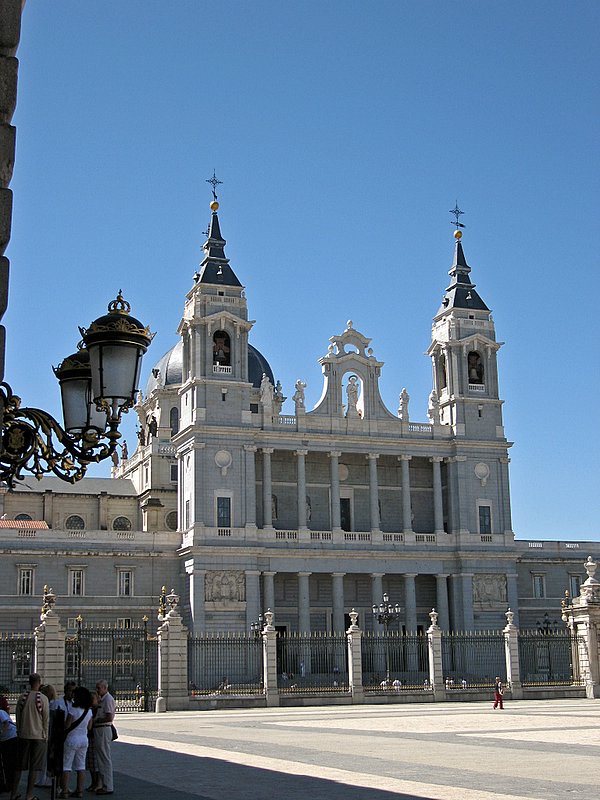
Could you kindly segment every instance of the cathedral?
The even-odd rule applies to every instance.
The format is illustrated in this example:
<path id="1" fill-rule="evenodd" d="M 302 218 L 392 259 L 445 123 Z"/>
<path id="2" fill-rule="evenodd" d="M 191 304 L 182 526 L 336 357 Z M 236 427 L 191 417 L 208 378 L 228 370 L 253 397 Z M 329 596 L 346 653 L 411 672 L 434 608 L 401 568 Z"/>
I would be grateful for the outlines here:
<path id="1" fill-rule="evenodd" d="M 130 626 L 154 612 L 163 584 L 179 593 L 185 623 L 191 632 L 249 631 L 266 609 L 273 609 L 278 631 L 345 631 L 353 607 L 364 630 L 376 629 L 372 606 L 381 604 L 384 593 L 403 608 L 399 628 L 408 632 L 424 631 L 434 606 L 444 631 L 498 630 L 504 626 L 507 607 L 515 611 L 515 623 L 528 628 L 555 623 L 564 590 L 577 595 L 587 548 L 584 543 L 515 541 L 511 523 L 508 451 L 499 388 L 498 342 L 491 312 L 474 285 L 457 226 L 447 289 L 433 320 L 431 339 L 432 384 L 426 421 L 411 418 L 409 394 L 403 389 L 397 409 L 387 409 L 380 396 L 379 381 L 383 367 L 369 338 L 348 321 L 343 331 L 333 331 L 327 351 L 318 357 L 323 377 L 322 395 L 312 410 L 305 405 L 305 383 L 297 380 L 293 392 L 294 414 L 283 414 L 284 393 L 267 360 L 251 343 L 252 326 L 244 286 L 228 260 L 215 195 L 201 264 L 185 299 L 175 345 L 156 364 L 135 408 L 139 420 L 138 447 L 114 466 L 112 479 L 86 479 L 72 486 L 52 478 L 26 479 L 14 490 L 0 489 L 0 542 L 3 578 L 0 630 L 27 630 L 36 624 L 42 585 L 51 585 L 58 596 L 57 610 L 70 629 L 80 613 L 86 621 Z"/>

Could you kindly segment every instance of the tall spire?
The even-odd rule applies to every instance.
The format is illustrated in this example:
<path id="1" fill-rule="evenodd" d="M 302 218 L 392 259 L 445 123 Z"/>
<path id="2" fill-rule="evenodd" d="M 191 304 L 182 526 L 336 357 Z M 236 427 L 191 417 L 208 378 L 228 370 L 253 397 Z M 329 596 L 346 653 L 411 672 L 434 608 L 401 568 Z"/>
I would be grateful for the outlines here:
<path id="1" fill-rule="evenodd" d="M 223 183 L 214 176 L 206 181 L 212 185 L 213 199 L 210 204 L 211 217 L 207 234 L 207 239 L 203 246 L 205 256 L 200 265 L 200 270 L 195 277 L 196 282 L 203 283 L 241 287 L 242 285 L 230 266 L 225 254 L 224 249 L 226 242 L 222 236 L 217 212 L 219 208 L 216 192 L 217 185 Z"/>
<path id="2" fill-rule="evenodd" d="M 475 285 L 469 277 L 471 269 L 466 260 L 461 241 L 463 235 L 460 229 L 466 227 L 457 220 L 461 213 L 457 204 L 455 209 L 450 212 L 456 216 L 454 236 L 455 240 L 455 246 L 453 262 L 449 274 L 452 280 L 445 293 L 437 316 L 452 308 L 469 309 L 481 311 L 490 311 L 475 289 Z"/>

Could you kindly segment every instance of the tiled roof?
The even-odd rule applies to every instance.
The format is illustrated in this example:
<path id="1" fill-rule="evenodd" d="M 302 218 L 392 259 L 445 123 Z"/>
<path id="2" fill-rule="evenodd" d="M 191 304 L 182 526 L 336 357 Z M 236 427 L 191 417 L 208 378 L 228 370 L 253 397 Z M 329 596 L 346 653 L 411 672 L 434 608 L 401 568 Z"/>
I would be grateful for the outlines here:
<path id="1" fill-rule="evenodd" d="M 0 519 L 0 529 L 18 529 L 37 530 L 48 529 L 48 525 L 45 521 L 29 520 Z"/>

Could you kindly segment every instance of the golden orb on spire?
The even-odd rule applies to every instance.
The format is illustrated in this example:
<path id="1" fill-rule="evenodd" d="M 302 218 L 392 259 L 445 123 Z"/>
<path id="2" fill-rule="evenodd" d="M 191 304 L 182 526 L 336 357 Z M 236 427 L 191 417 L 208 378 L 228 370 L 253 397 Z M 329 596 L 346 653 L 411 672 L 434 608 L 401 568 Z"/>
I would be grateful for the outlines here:
<path id="1" fill-rule="evenodd" d="M 213 200 L 210 204 L 210 207 L 213 212 L 216 212 L 219 208 L 219 204 L 217 200 Z"/>
<path id="2" fill-rule="evenodd" d="M 463 233 L 458 229 L 454 231 L 454 237 L 458 242 L 462 237 Z"/>

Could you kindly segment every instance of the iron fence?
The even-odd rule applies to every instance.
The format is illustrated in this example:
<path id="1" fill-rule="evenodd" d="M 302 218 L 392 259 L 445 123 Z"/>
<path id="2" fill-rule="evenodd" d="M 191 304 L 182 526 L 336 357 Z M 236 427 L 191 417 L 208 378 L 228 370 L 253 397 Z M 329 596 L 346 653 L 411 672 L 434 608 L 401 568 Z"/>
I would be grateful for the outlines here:
<path id="1" fill-rule="evenodd" d="M 91 689 L 102 678 L 108 682 L 111 693 L 116 701 L 117 711 L 152 711 L 158 692 L 158 640 L 149 635 L 145 623 L 131 628 L 101 627 L 80 625 L 76 634 L 68 637 L 65 642 L 65 680 L 72 680 Z"/>
<path id="2" fill-rule="evenodd" d="M 506 674 L 505 641 L 502 633 L 443 633 L 442 638 L 442 664 L 445 683 L 447 689 L 487 688 L 493 686 L 496 675 L 504 679 Z"/>
<path id="3" fill-rule="evenodd" d="M 212 695 L 216 696 L 231 695 L 255 695 L 263 693 L 263 645 L 260 636 L 240 634 L 207 634 L 200 636 L 189 636 L 188 641 L 188 674 L 189 688 L 192 695 Z"/>
<path id="4" fill-rule="evenodd" d="M 579 667 L 580 655 L 585 653 L 586 639 L 567 631 L 547 632 L 546 631 L 519 632 L 518 638 L 521 681 L 523 686 L 550 686 L 583 685 Z"/>
<path id="5" fill-rule="evenodd" d="M 345 634 L 314 633 L 308 634 L 290 634 L 277 636 L 277 659 L 278 687 L 280 694 L 341 693 L 347 693 L 349 689 L 347 658 L 347 642 Z"/>
<path id="6" fill-rule="evenodd" d="M 7 633 L 0 633 L 0 694 L 6 695 L 12 704 L 28 686 L 28 678 L 31 672 L 35 671 L 35 641 L 32 634 Z"/>
<path id="7" fill-rule="evenodd" d="M 363 686 L 366 691 L 394 691 L 430 689 L 428 665 L 428 641 L 426 636 L 414 634 L 404 634 L 398 631 L 384 633 L 365 633 L 362 638 L 362 666 Z"/>

